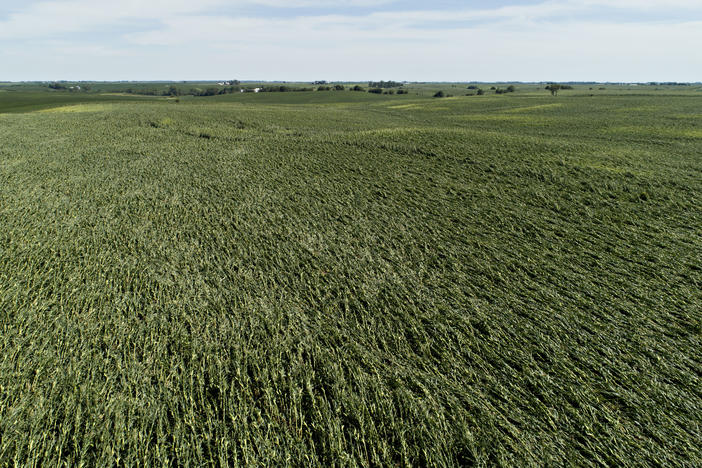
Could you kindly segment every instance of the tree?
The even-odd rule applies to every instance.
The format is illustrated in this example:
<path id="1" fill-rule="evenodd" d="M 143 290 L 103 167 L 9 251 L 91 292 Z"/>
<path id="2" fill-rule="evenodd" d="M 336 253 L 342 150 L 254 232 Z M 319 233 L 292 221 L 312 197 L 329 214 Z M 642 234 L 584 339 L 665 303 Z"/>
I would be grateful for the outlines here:
<path id="1" fill-rule="evenodd" d="M 552 96 L 557 96 L 559 90 L 563 87 L 559 84 L 552 83 L 544 88 L 550 91 Z"/>
<path id="2" fill-rule="evenodd" d="M 379 82 L 369 82 L 368 85 L 371 88 L 393 88 L 402 87 L 403 83 L 392 81 L 382 81 L 382 80 Z"/>
<path id="3" fill-rule="evenodd" d="M 440 90 L 441 91 L 436 92 L 433 97 L 436 98 L 441 98 L 445 97 L 445 93 L 444 92 Z"/>

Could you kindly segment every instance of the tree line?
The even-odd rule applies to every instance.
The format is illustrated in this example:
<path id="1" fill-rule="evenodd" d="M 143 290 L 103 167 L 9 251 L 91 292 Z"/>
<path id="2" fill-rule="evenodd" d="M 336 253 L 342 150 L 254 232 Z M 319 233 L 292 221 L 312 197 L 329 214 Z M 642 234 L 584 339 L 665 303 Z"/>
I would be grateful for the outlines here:
<path id="1" fill-rule="evenodd" d="M 368 85 L 369 88 L 379 88 L 383 89 L 390 88 L 395 88 L 402 87 L 403 83 L 392 81 L 380 81 L 378 82 L 369 82 Z"/>

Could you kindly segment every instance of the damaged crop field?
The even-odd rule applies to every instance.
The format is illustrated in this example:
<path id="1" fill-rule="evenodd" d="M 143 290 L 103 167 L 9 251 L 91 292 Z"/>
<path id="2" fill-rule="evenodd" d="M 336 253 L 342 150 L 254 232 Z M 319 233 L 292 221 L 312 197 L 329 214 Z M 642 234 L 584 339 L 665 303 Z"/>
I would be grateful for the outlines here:
<path id="1" fill-rule="evenodd" d="M 129 101 L 95 99 L 0 116 L 0 465 L 41 466 L 304 466 L 637 465 L 700 466 L 702 454 L 702 93 L 644 92 L 550 94 L 518 91 L 509 96 L 464 96 L 436 99 L 417 93 L 401 96 L 331 93 L 306 104 L 311 93 L 256 95 Z"/>

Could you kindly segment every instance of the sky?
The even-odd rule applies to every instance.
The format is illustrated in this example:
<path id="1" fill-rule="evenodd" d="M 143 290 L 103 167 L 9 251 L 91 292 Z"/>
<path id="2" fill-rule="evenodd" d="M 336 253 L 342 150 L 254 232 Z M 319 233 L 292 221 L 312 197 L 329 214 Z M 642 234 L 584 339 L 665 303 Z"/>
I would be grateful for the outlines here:
<path id="1" fill-rule="evenodd" d="M 205 80 L 366 81 L 370 80 L 447 81 L 602 81 L 627 82 L 670 81 L 702 81 L 702 0 L 463 0 L 345 0 L 0 0 L 0 81 L 99 80 Z"/>

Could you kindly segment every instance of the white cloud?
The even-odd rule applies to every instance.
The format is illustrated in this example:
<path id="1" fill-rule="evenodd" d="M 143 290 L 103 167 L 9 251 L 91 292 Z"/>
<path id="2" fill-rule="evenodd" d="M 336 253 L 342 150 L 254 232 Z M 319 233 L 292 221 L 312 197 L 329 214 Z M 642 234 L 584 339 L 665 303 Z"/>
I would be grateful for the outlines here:
<path id="1" fill-rule="evenodd" d="M 647 23 L 613 24 L 585 22 L 552 23 L 516 28 L 501 28 L 487 25 L 464 28 L 444 29 L 439 27 L 418 29 L 406 26 L 403 20 L 387 22 L 381 28 L 370 18 L 373 27 L 336 16 L 285 20 L 188 18 L 170 22 L 165 30 L 136 35 L 131 39 L 140 44 L 174 46 L 162 50 L 175 50 L 203 45 L 198 64 L 204 69 L 229 65 L 245 78 L 306 79 L 321 77 L 335 79 L 363 79 L 370 78 L 432 80 L 614 80 L 618 81 L 699 80 L 702 58 L 702 22 L 687 22 L 674 25 Z M 223 71 L 222 76 L 235 75 Z"/>
<path id="2" fill-rule="evenodd" d="M 661 9 L 680 8 L 693 9 L 698 11 L 702 10 L 702 3 L 698 0 L 618 0 L 614 1 L 610 0 L 575 0 L 570 3 L 585 6 L 601 6 L 639 10 Z"/>
<path id="3" fill-rule="evenodd" d="M 25 8 L 10 14 L 5 20 L 0 20 L 0 38 L 29 38 L 44 37 L 55 34 L 99 30 L 102 26 L 118 24 L 127 20 L 162 20 L 179 16 L 202 13 L 217 7 L 233 7 L 251 5 L 273 6 L 278 8 L 321 7 L 335 7 L 339 2 L 324 0 L 176 0 L 114 0 L 110 1 L 80 0 L 54 0 L 30 4 Z M 396 0 L 346 0 L 345 5 L 353 6 L 386 5 Z"/>
<path id="4" fill-rule="evenodd" d="M 122 0 L 110 2 L 97 2 L 89 0 L 64 0 L 35 3 L 21 12 L 11 14 L 4 21 L 0 21 L 0 38 L 9 38 L 13 39 L 46 37 L 60 33 L 69 33 L 98 30 L 107 25 L 114 25 L 129 19 L 153 20 L 176 15 L 190 14 L 211 7 L 223 4 L 224 0 L 199 0 L 195 2 L 188 0 Z"/>
<path id="5" fill-rule="evenodd" d="M 110 2 L 97 2 L 93 0 L 53 0 L 32 4 L 0 21 L 0 38 L 13 39 L 34 39 L 60 34 L 102 30 L 106 26 L 118 26 L 135 21 L 173 23 L 190 21 L 193 16 L 203 16 L 216 7 L 229 8 L 247 5 L 273 6 L 285 9 L 314 6 L 333 8 L 339 2 L 326 0 L 151 0 L 114 0 Z M 563 1 L 546 1 L 536 4 L 484 9 L 465 8 L 457 10 L 435 9 L 400 11 L 379 11 L 370 15 L 341 17 L 333 16 L 310 18 L 312 22 L 326 21 L 368 28 L 372 27 L 381 28 L 387 23 L 420 24 L 430 22 L 463 22 L 494 21 L 526 23 L 532 21 L 556 21 L 566 15 L 594 13 L 605 8 L 625 9 L 636 12 L 658 9 L 668 11 L 673 7 L 689 9 L 702 13 L 702 3 L 698 0 L 621 0 L 614 2 L 607 0 L 567 0 Z M 397 0 L 346 0 L 345 6 L 379 6 L 397 3 Z M 255 21 L 261 19 L 229 17 L 231 21 Z"/>
<path id="6" fill-rule="evenodd" d="M 241 3 L 248 3 L 269 6 L 288 8 L 323 7 L 338 7 L 339 3 L 338 0 L 249 0 L 240 2 Z M 393 3 L 397 3 L 397 0 L 346 0 L 343 6 L 374 6 L 385 5 Z"/>
<path id="7" fill-rule="evenodd" d="M 260 5 L 292 8 L 306 6 L 332 7 L 337 3 L 324 0 L 197 0 L 115 0 L 109 3 L 80 0 L 38 2 L 0 21 L 0 41 L 12 40 L 13 47 L 0 47 L 0 60 L 5 60 L 5 68 L 19 74 L 13 79 L 161 79 L 200 79 L 222 77 L 277 79 L 347 79 L 478 80 L 616 80 L 627 81 L 668 80 L 698 80 L 702 73 L 702 22 L 693 20 L 702 14 L 702 2 L 687 0 L 621 0 L 615 3 L 603 0 L 544 1 L 538 4 L 481 9 L 442 10 L 437 8 L 420 11 L 390 11 L 390 7 L 365 15 L 328 15 L 279 18 L 228 16 L 208 16 L 207 11 L 232 11 L 232 5 Z M 150 24 L 149 29 L 117 35 L 86 45 L 83 39 L 71 41 L 71 35 L 134 24 Z M 650 20 L 651 11 L 671 12 L 671 6 L 686 10 L 677 21 L 658 22 Z M 631 12 L 629 21 L 615 24 L 604 12 L 614 7 Z M 345 4 L 370 5 L 370 0 L 353 0 Z M 636 20 L 636 12 L 647 12 L 649 20 Z M 34 57 L 32 64 L 21 57 Z"/>

